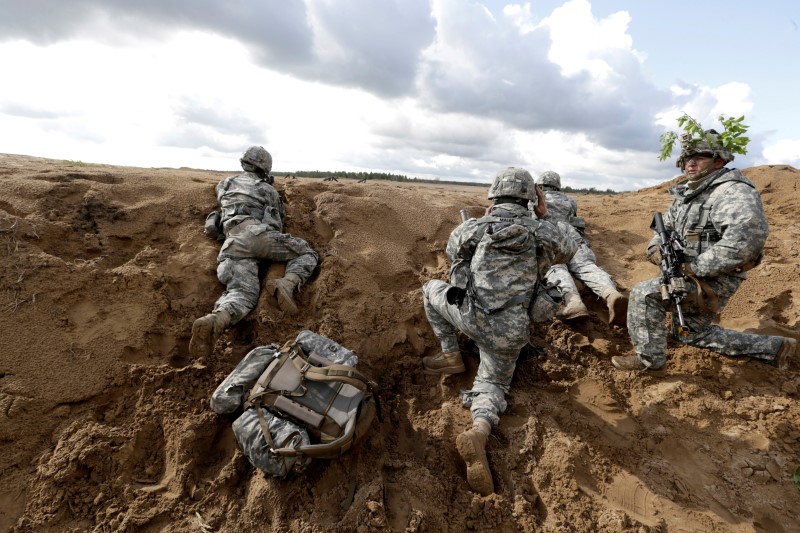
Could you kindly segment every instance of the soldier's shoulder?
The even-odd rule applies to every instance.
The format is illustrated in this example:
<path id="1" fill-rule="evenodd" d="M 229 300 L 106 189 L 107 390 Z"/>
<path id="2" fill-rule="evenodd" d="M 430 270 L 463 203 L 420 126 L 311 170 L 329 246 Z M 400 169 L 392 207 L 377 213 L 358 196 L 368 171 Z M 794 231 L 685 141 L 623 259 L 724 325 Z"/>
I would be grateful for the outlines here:
<path id="1" fill-rule="evenodd" d="M 725 173 L 714 184 L 717 189 L 724 184 L 729 184 L 724 187 L 729 188 L 734 187 L 736 183 L 741 183 L 753 189 L 756 189 L 755 183 L 742 174 L 740 170 L 734 168 Z"/>

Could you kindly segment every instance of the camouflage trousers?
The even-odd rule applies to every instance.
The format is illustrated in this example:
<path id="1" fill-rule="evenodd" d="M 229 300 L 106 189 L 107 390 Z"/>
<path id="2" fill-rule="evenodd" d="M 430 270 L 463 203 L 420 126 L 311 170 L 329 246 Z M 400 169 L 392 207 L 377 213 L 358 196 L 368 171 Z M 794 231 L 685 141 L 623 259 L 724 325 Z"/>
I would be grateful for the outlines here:
<path id="1" fill-rule="evenodd" d="M 214 305 L 214 310 L 223 309 L 231 315 L 231 324 L 235 324 L 256 307 L 260 294 L 259 261 L 264 260 L 279 262 L 287 262 L 286 273 L 293 273 L 300 277 L 301 285 L 309 279 L 318 263 L 320 257 L 303 239 L 284 233 L 272 230 L 267 225 L 257 224 L 249 224 L 245 222 L 229 230 L 218 256 L 217 277 L 227 288 Z"/>
<path id="2" fill-rule="evenodd" d="M 486 419 L 495 427 L 499 421 L 499 414 L 506 410 L 507 404 L 505 397 L 508 392 L 520 351 L 530 338 L 530 319 L 526 309 L 520 304 L 488 315 L 474 306 L 468 294 L 460 307 L 447 303 L 446 294 L 451 285 L 440 280 L 430 280 L 423 285 L 424 309 L 428 320 L 441 345 L 442 352 L 459 351 L 456 332 L 460 331 L 475 342 L 480 351 L 480 363 L 471 390 L 461 391 L 461 398 L 464 405 L 471 408 L 472 419 L 480 417 Z"/>
<path id="3" fill-rule="evenodd" d="M 726 329 L 712 323 L 739 287 L 743 280 L 737 277 L 723 275 L 715 278 L 702 278 L 718 296 L 719 306 L 718 313 L 704 313 L 692 298 L 688 298 L 682 304 L 684 319 L 690 330 L 690 334 L 686 337 L 674 336 L 678 341 L 691 345 L 712 350 L 730 356 L 745 356 L 771 362 L 779 350 L 782 343 L 782 337 L 753 334 Z M 627 318 L 627 325 L 630 337 L 637 354 L 657 368 L 661 367 L 666 359 L 667 340 L 666 313 L 673 310 L 672 303 L 661 299 L 659 278 L 638 283 L 630 293 Z M 690 295 L 695 291 L 695 284 L 688 283 Z M 673 322 L 677 324 L 677 314 L 673 312 Z"/>
<path id="4" fill-rule="evenodd" d="M 555 265 L 548 270 L 545 279 L 548 284 L 559 284 L 561 295 L 571 292 L 578 292 L 573 276 L 581 281 L 596 294 L 603 297 L 609 292 L 617 288 L 610 275 L 596 265 L 596 257 L 593 251 L 587 244 L 583 243 L 568 264 Z"/>

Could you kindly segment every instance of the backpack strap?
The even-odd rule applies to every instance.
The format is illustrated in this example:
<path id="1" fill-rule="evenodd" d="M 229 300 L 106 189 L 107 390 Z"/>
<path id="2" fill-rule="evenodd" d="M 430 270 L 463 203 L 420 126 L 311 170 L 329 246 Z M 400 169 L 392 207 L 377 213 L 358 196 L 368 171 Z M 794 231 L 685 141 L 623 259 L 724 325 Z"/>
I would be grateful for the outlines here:
<path id="1" fill-rule="evenodd" d="M 354 445 L 360 441 L 376 414 L 377 408 L 374 397 L 370 396 L 364 399 L 358 414 L 349 419 L 342 435 L 331 442 L 297 446 L 292 448 L 284 447 L 271 450 L 275 455 L 285 457 L 307 457 L 315 459 L 328 459 L 337 457 L 347 451 Z"/>
<path id="2" fill-rule="evenodd" d="M 296 342 L 285 344 L 277 358 L 278 362 L 260 376 L 244 403 L 244 408 L 255 407 L 260 426 L 271 452 L 278 456 L 292 457 L 333 458 L 338 456 L 350 449 L 359 435 L 370 424 L 376 413 L 377 398 L 372 392 L 378 385 L 352 367 L 344 365 L 332 364 L 322 367 L 313 366 L 307 359 L 301 347 Z M 277 399 L 281 397 L 302 396 L 306 389 L 302 384 L 294 391 L 279 391 L 271 389 L 267 386 L 283 365 L 291 362 L 304 379 L 321 382 L 335 382 L 349 384 L 365 394 L 360 407 L 352 412 L 345 425 L 342 435 L 330 442 L 304 446 L 286 447 L 297 432 L 292 433 L 284 442 L 276 444 L 271 437 L 267 423 L 261 411 L 262 406 L 275 404 Z"/>

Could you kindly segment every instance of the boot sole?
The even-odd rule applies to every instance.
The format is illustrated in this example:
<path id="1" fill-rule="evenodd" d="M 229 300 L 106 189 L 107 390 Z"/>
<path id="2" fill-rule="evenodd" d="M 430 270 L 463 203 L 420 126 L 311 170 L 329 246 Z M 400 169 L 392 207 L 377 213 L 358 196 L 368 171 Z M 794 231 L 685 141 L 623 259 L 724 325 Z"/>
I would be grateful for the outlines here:
<path id="1" fill-rule="evenodd" d="M 616 356 L 612 358 L 611 363 L 614 368 L 619 370 L 636 371 L 641 371 L 658 372 L 666 370 L 666 362 L 661 366 L 657 368 L 652 367 L 638 366 L 636 368 L 630 367 L 625 366 L 623 362 L 619 367 L 614 360 Z"/>
<path id="2" fill-rule="evenodd" d="M 194 322 L 192 329 L 192 336 L 189 345 L 189 352 L 196 357 L 206 357 L 210 355 L 213 349 L 211 345 L 211 341 L 213 337 L 213 323 L 199 319 Z"/>
<path id="3" fill-rule="evenodd" d="M 586 310 L 580 310 L 563 316 L 556 315 L 556 319 L 557 318 L 562 321 L 566 321 L 573 320 L 582 319 L 590 317 L 590 313 Z"/>
<path id="4" fill-rule="evenodd" d="M 430 375 L 437 375 L 444 374 L 448 375 L 457 374 L 461 373 L 465 371 L 465 365 L 461 364 L 461 365 L 446 367 L 438 369 L 429 369 L 423 366 L 423 373 Z"/>
<path id="5" fill-rule="evenodd" d="M 473 491 L 485 496 L 494 493 L 494 488 L 486 454 L 479 451 L 480 447 L 471 434 L 463 433 L 456 438 L 456 447 L 460 455 L 466 464 L 468 484 Z"/>
<path id="6" fill-rule="evenodd" d="M 776 358 L 776 365 L 779 370 L 787 370 L 789 367 L 796 354 L 797 342 L 794 338 L 787 338 L 783 342 Z"/>
<path id="7" fill-rule="evenodd" d="M 277 301 L 277 305 L 280 310 L 290 315 L 296 315 L 299 311 L 299 310 L 294 300 L 293 295 L 278 285 L 274 285 L 268 288 L 274 292 Z"/>

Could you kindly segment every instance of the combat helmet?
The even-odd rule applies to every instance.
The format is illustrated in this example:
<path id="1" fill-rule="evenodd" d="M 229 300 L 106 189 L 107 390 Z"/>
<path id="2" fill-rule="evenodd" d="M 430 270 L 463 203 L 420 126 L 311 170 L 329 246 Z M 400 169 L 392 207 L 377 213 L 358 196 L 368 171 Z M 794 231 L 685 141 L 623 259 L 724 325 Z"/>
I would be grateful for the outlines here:
<path id="1" fill-rule="evenodd" d="M 549 170 L 542 173 L 536 181 L 536 183 L 543 187 L 547 186 L 560 191 L 561 187 L 561 182 L 559 174 L 553 171 L 549 171 Z"/>
<path id="2" fill-rule="evenodd" d="M 525 169 L 513 167 L 509 167 L 504 170 L 499 171 L 490 187 L 488 194 L 488 199 L 493 199 L 501 197 L 512 197 L 536 201 L 535 183 L 530 173 Z"/>
<path id="3" fill-rule="evenodd" d="M 245 170 L 249 170 L 245 166 L 246 163 L 262 170 L 267 174 L 270 173 L 272 166 L 272 158 L 268 151 L 266 151 L 262 146 L 251 146 L 245 151 L 240 160 L 242 165 Z"/>
<path id="4" fill-rule="evenodd" d="M 693 138 L 691 134 L 687 132 L 680 135 L 681 153 L 675 165 L 683 171 L 685 167 L 685 159 L 693 155 L 699 155 L 703 154 L 719 158 L 727 163 L 734 160 L 734 156 L 730 150 L 724 148 L 719 139 L 719 133 L 713 129 L 705 130 L 703 137 Z"/>

